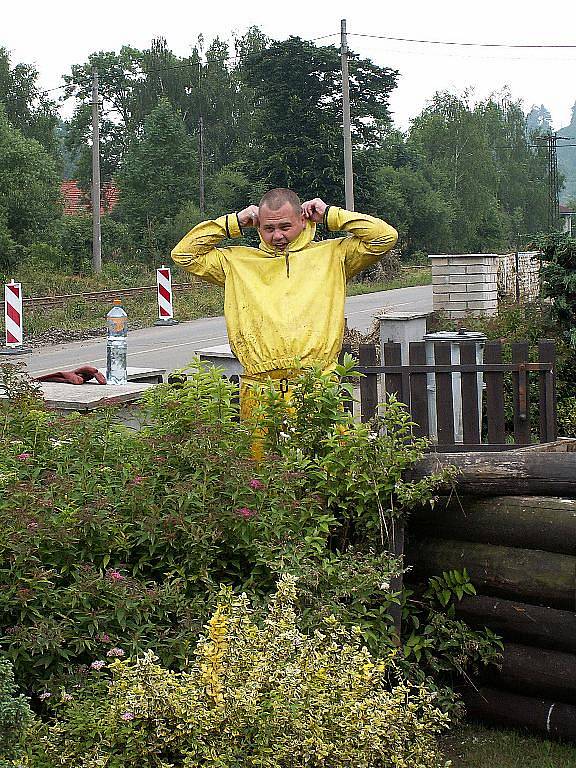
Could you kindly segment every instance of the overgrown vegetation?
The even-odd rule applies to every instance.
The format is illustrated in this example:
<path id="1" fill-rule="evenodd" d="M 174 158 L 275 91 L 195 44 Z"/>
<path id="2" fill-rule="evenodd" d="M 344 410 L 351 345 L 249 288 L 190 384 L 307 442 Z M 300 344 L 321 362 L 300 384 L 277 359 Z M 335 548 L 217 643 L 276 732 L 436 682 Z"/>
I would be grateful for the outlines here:
<path id="1" fill-rule="evenodd" d="M 266 627 L 266 604 L 285 574 L 297 579 L 296 611 L 301 643 L 317 643 L 319 669 L 327 658 L 318 632 L 337 631 L 339 649 L 386 667 L 391 698 L 407 685 L 424 732 L 431 736 L 440 721 L 432 711 L 454 712 L 454 698 L 447 686 L 455 674 L 497 660 L 498 642 L 489 632 L 475 632 L 455 619 L 449 605 L 470 587 L 466 576 L 445 575 L 424 594 L 401 596 L 392 586 L 400 565 L 388 551 L 392 528 L 415 505 L 433 501 L 436 487 L 447 476 L 434 476 L 414 484 L 402 476 L 421 454 L 425 442 L 413 439 L 409 414 L 391 397 L 379 422 L 356 424 L 341 405 L 349 397 L 354 361 L 348 357 L 333 376 L 304 371 L 289 403 L 271 388 L 257 416 L 265 457 L 257 462 L 252 458 L 253 428 L 238 424 L 233 387 L 214 369 L 195 363 L 183 388 L 160 384 L 145 396 L 142 430 L 133 432 L 115 423 L 113 411 L 99 416 L 62 416 L 47 411 L 12 365 L 2 365 L 3 383 L 9 399 L 3 402 L 0 463 L 0 568 L 4 589 L 0 591 L 0 642 L 3 655 L 13 662 L 18 681 L 40 713 L 71 696 L 75 702 L 68 713 L 52 708 L 56 731 L 93 757 L 89 740 L 108 722 L 118 745 L 126 739 L 131 720 L 116 732 L 107 715 L 115 697 L 94 699 L 93 680 L 106 663 L 153 651 L 159 658 L 158 697 L 170 708 L 163 692 L 168 680 L 187 682 L 174 674 L 197 674 L 190 668 L 202 628 L 217 609 L 220 584 L 227 584 L 235 598 L 244 591 L 251 601 L 255 626 Z M 399 654 L 390 610 L 401 603 L 405 618 L 405 645 Z M 148 719 L 132 743 L 138 756 L 153 727 Z M 322 707 L 321 687 L 342 674 L 337 664 L 319 684 L 317 706 Z M 397 744 L 415 744 L 408 720 Z M 278 681 L 296 668 L 277 660 Z M 375 750 L 382 735 L 380 722 L 372 721 Z M 436 758 L 422 751 L 420 764 L 432 767 Z M 249 728 L 265 728 L 263 710 Z M 232 633 L 222 651 L 235 647 Z M 77 752 L 61 753 L 72 763 Z M 351 671 L 353 690 L 360 683 Z M 252 680 L 251 661 L 244 672 Z M 326 717 L 336 716 L 327 704 Z"/>

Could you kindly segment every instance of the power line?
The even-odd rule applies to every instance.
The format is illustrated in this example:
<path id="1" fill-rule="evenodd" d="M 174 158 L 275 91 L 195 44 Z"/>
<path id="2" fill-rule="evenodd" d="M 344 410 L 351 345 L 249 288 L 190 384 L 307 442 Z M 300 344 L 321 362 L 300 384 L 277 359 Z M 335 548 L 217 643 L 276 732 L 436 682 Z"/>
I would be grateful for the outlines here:
<path id="1" fill-rule="evenodd" d="M 471 47 L 503 48 L 520 49 L 576 49 L 576 44 L 519 44 L 497 43 L 461 42 L 402 38 L 370 34 L 356 33 L 348 33 L 352 37 L 358 37 L 380 39 L 398 42 L 403 42 L 436 45 Z"/>

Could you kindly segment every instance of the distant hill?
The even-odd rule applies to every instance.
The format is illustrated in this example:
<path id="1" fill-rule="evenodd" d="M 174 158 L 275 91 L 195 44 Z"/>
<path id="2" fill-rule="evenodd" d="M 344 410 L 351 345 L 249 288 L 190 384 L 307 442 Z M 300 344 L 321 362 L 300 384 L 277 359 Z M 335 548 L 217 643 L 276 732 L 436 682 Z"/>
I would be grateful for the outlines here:
<path id="1" fill-rule="evenodd" d="M 565 177 L 565 183 L 564 187 L 560 192 L 560 203 L 566 203 L 569 201 L 576 201 L 576 146 L 561 146 L 564 144 L 576 145 L 576 102 L 573 107 L 571 121 L 569 125 L 557 131 L 558 136 L 570 137 L 572 141 L 558 141 L 558 148 L 557 152 L 558 164 L 558 169 Z"/>

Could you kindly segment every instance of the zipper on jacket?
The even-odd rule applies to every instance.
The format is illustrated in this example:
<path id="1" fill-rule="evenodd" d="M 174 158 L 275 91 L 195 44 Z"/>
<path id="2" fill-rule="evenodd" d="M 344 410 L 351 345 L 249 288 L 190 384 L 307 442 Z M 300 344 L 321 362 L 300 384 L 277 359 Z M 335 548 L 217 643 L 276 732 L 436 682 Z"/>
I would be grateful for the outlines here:
<path id="1" fill-rule="evenodd" d="M 289 252 L 289 250 L 288 245 L 284 253 L 284 256 L 286 268 L 286 275 L 288 279 L 290 276 Z M 274 257 L 276 258 L 280 256 L 281 255 L 276 247 L 274 247 Z"/>

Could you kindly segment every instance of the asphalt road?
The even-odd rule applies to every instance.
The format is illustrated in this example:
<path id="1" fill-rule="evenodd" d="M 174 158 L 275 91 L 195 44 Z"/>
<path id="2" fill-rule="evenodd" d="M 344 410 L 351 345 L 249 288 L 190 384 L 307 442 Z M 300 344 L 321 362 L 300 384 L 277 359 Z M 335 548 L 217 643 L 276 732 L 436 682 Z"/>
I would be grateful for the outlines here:
<path id="1" fill-rule="evenodd" d="M 224 344 L 228 342 L 224 318 L 220 316 L 182 323 L 172 326 L 147 328 L 129 332 L 128 339 L 128 365 L 138 367 L 164 368 L 168 371 L 185 366 L 190 360 L 194 352 L 202 348 Z M 402 311 L 432 311 L 432 286 L 418 286 L 350 297 L 346 300 L 346 315 L 349 327 L 365 332 L 370 328 L 375 314 L 384 308 Z M 3 361 L 21 361 L 26 363 L 28 372 L 33 375 L 74 368 L 86 363 L 103 369 L 106 363 L 106 339 L 102 338 L 44 347 L 33 350 L 30 354 L 6 357 Z"/>

